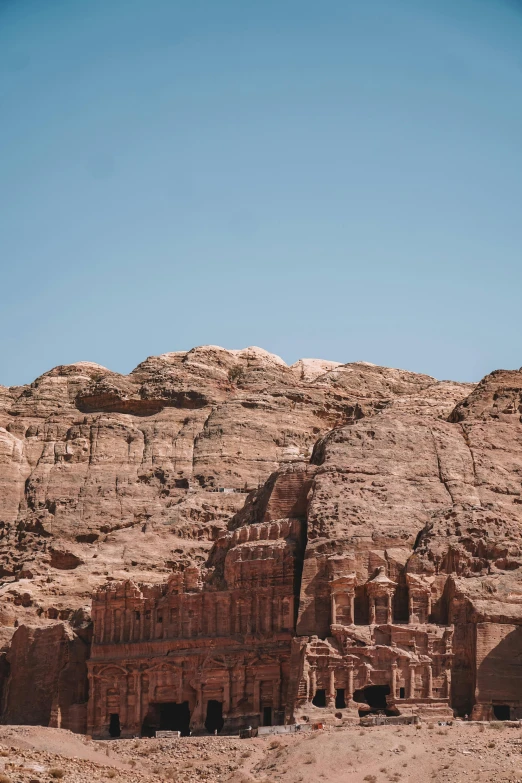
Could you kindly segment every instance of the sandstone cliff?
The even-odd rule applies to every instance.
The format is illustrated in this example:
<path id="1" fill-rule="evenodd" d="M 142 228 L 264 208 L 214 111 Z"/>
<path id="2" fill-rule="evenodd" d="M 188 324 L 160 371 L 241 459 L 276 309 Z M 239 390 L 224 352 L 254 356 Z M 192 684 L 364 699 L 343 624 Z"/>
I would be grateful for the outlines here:
<path id="1" fill-rule="evenodd" d="M 12 720 L 22 681 L 18 672 L 39 664 L 37 625 L 57 647 L 85 644 L 83 628 L 94 590 L 112 580 L 163 582 L 172 570 L 206 562 L 213 544 L 226 529 L 262 520 L 300 517 L 307 520 L 307 544 L 301 584 L 297 633 L 325 635 L 328 623 L 327 558 L 337 554 L 347 558 L 361 576 L 383 565 L 395 577 L 406 571 L 433 577 L 434 601 L 441 611 L 451 589 L 464 618 L 459 665 L 463 671 L 461 703 L 467 705 L 476 683 L 467 628 L 480 617 L 516 624 L 518 593 L 513 584 L 519 564 L 521 426 L 520 419 L 522 373 L 494 373 L 477 386 L 438 381 L 428 376 L 361 363 L 345 364 L 304 359 L 289 367 L 279 358 L 254 347 L 236 352 L 208 346 L 147 359 L 126 377 L 86 361 L 53 369 L 26 387 L 0 388 L 0 540 L 1 554 L 0 620 L 5 649 L 16 630 L 5 668 L 4 720 Z M 58 663 L 42 701 L 41 714 L 71 713 L 66 726 L 75 725 L 70 696 L 56 702 L 56 684 L 66 667 Z M 57 619 L 68 624 L 57 632 Z"/>

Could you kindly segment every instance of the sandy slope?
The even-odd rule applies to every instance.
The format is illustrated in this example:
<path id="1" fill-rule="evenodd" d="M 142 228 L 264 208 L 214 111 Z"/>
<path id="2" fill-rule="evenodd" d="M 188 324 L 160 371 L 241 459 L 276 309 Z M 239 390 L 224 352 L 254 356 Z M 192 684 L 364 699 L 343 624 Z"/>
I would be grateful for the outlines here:
<path id="1" fill-rule="evenodd" d="M 131 740 L 95 742 L 63 730 L 26 726 L 0 727 L 0 781 L 2 772 L 13 783 L 33 783 L 52 780 L 51 770 L 62 770 L 64 782 L 83 783 L 113 780 L 129 783 L 152 783 L 158 781 L 237 783 L 317 783 L 422 783 L 427 780 L 436 783 L 514 783 L 522 780 L 522 730 L 498 724 L 486 727 L 456 722 L 453 726 L 443 727 L 431 724 L 413 727 L 338 728 L 306 735 L 240 740 L 234 737 L 194 737 L 177 740 Z"/>

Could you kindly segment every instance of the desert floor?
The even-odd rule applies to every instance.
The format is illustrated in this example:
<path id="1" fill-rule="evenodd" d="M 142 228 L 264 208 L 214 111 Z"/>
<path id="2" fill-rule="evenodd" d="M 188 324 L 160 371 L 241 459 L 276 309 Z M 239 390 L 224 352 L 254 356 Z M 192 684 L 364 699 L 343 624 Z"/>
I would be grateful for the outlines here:
<path id="1" fill-rule="evenodd" d="M 280 780 L 289 783 L 385 783 L 389 781 L 404 783 L 430 781 L 445 783 L 467 783 L 493 781 L 497 783 L 522 783 L 522 730 L 499 723 L 483 726 L 477 724 L 456 722 L 451 727 L 425 723 L 420 726 L 344 727 L 293 736 L 260 738 L 242 740 L 230 737 L 194 737 L 177 739 L 154 739 L 93 741 L 64 730 L 27 726 L 0 726 L 0 783 L 33 783 L 56 780 L 84 783 L 103 781 L 147 783 L 166 781 L 173 783 L 275 783 Z"/>

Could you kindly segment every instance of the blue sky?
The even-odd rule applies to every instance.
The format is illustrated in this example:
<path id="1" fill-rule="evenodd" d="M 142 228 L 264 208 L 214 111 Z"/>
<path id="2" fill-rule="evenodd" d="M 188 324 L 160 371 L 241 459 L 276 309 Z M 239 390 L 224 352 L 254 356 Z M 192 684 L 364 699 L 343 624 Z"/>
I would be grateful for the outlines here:
<path id="1" fill-rule="evenodd" d="M 87 359 L 126 373 L 148 355 L 210 343 L 232 348 L 256 344 L 292 362 L 303 357 L 369 361 L 462 380 L 476 380 L 495 368 L 522 366 L 522 3 L 499 0 L 314 0 L 0 0 L 0 261 L 1 265 L 0 384 L 25 384 L 54 365 Z"/>

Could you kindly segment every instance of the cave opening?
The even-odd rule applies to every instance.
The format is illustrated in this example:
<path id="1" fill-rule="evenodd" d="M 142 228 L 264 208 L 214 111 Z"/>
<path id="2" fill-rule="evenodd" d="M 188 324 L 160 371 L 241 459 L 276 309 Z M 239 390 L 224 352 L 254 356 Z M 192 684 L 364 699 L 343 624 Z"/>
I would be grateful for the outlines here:
<path id="1" fill-rule="evenodd" d="M 346 706 L 345 696 L 345 692 L 344 688 L 336 689 L 335 707 L 338 709 L 344 709 Z"/>
<path id="2" fill-rule="evenodd" d="M 109 730 L 109 734 L 111 738 L 116 738 L 120 737 L 121 733 L 120 721 L 119 714 L 110 714 Z"/>
<path id="3" fill-rule="evenodd" d="M 396 712 L 388 709 L 386 697 L 390 694 L 390 689 L 389 685 L 372 685 L 355 691 L 353 695 L 354 701 L 361 704 L 366 704 L 371 709 L 359 709 L 360 715 L 376 713 L 396 714 Z"/>
<path id="4" fill-rule="evenodd" d="M 510 705 L 493 705 L 493 712 L 495 719 L 499 721 L 503 721 L 510 720 Z"/>
<path id="5" fill-rule="evenodd" d="M 149 710 L 143 721 L 141 729 L 141 735 L 146 736 L 153 737 L 156 730 L 176 731 L 180 731 L 183 736 L 188 736 L 190 733 L 190 713 L 188 700 L 181 703 L 150 703 Z"/>
<path id="6" fill-rule="evenodd" d="M 205 727 L 209 733 L 214 734 L 215 732 L 219 733 L 223 727 L 224 723 L 222 712 L 222 702 L 215 700 L 209 700 L 207 703 L 207 709 L 206 714 Z"/>
<path id="7" fill-rule="evenodd" d="M 315 695 L 312 700 L 312 704 L 317 707 L 322 708 L 326 707 L 326 689 L 317 689 Z"/>
<path id="8" fill-rule="evenodd" d="M 270 706 L 267 706 L 263 707 L 263 726 L 272 726 L 272 709 Z"/>

